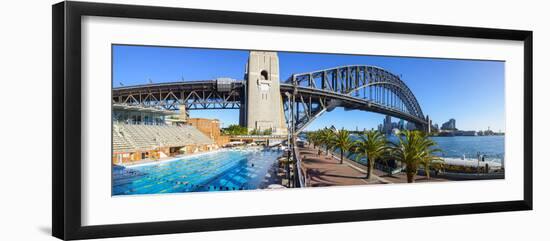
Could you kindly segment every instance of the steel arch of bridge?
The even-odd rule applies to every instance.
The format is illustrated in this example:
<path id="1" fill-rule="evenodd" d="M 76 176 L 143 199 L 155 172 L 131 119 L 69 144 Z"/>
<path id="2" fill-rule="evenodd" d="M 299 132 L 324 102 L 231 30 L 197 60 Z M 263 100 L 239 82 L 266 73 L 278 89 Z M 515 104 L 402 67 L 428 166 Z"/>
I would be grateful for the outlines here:
<path id="1" fill-rule="evenodd" d="M 421 128 L 426 128 L 428 122 L 424 116 L 417 100 L 412 92 L 398 76 L 378 67 L 362 65 L 351 65 L 292 75 L 286 83 L 280 83 L 280 91 L 283 98 L 286 117 L 293 133 L 297 134 L 302 131 L 319 116 L 326 112 L 338 107 L 368 111 L 392 116 L 412 122 Z M 245 81 L 236 81 L 220 83 L 216 80 L 205 80 L 164 83 L 112 88 L 112 103 L 121 105 L 162 108 L 166 110 L 177 110 L 181 104 L 188 110 L 205 109 L 240 109 L 244 102 Z"/>
<path id="2" fill-rule="evenodd" d="M 395 74 L 378 67 L 363 65 L 350 65 L 292 75 L 281 87 L 281 91 L 286 93 L 283 97 L 285 101 L 285 113 L 292 113 L 286 117 L 291 123 L 292 129 L 297 133 L 301 132 L 314 120 L 322 114 L 337 107 L 343 107 L 347 109 L 356 109 L 394 116 L 414 123 L 421 128 L 425 128 L 428 123 L 415 96 L 405 83 Z"/>

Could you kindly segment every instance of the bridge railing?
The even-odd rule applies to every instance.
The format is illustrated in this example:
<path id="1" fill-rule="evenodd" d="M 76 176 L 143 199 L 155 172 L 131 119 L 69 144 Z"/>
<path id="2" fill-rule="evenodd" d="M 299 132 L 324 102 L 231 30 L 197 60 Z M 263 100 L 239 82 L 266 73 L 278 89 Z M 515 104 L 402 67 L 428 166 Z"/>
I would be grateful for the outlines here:
<path id="1" fill-rule="evenodd" d="M 292 149 L 294 158 L 295 158 L 298 180 L 299 181 L 295 184 L 299 184 L 298 188 L 299 187 L 307 187 L 307 184 L 305 179 L 305 175 L 301 167 L 302 165 L 301 160 L 301 156 L 300 156 L 296 146 L 295 145 Z"/>

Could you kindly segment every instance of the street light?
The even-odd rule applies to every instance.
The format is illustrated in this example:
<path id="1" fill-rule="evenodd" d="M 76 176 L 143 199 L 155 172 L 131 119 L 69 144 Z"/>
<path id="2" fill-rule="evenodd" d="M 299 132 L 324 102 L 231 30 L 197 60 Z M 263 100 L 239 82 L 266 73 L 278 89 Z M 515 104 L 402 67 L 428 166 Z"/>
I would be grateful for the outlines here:
<path id="1" fill-rule="evenodd" d="M 291 96 L 292 96 L 289 92 L 285 92 L 286 97 L 287 95 L 288 105 L 288 116 L 289 120 L 287 122 L 287 133 L 288 131 L 287 140 L 287 162 L 285 166 L 287 179 L 288 181 L 288 186 L 289 188 L 291 183 L 290 176 L 290 158 L 292 154 L 291 146 L 293 149 L 294 147 L 293 138 L 293 126 L 294 118 L 293 113 L 294 109 L 292 105 L 291 104 Z"/>

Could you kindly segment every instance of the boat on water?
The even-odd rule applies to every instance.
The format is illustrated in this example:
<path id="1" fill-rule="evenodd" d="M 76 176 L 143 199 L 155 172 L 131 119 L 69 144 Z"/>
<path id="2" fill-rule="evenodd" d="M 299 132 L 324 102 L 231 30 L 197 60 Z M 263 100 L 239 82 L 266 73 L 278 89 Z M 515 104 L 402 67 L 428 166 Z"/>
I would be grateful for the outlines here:
<path id="1" fill-rule="evenodd" d="M 492 160 L 478 161 L 478 159 L 470 158 L 454 158 L 447 157 L 442 160 L 446 163 L 444 164 L 460 166 L 476 167 L 480 166 L 480 167 L 488 165 L 489 169 L 501 169 L 502 167 L 502 163 L 498 160 L 496 159 Z"/>

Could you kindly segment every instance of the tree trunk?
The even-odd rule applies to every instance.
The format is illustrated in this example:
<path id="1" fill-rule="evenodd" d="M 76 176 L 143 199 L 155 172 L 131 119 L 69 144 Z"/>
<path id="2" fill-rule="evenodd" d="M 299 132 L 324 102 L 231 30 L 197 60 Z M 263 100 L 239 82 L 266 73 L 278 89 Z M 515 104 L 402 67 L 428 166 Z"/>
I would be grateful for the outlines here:
<path id="1" fill-rule="evenodd" d="M 368 166 L 367 173 L 367 179 L 371 179 L 373 175 L 374 163 L 374 159 L 370 158 L 368 158 L 367 161 L 368 164 L 367 168 Z"/>
<path id="2" fill-rule="evenodd" d="M 415 178 L 415 172 L 408 171 L 406 172 L 407 178 L 407 182 L 409 183 L 413 183 L 415 182 L 414 178 L 415 180 L 414 176 Z"/>
<path id="3" fill-rule="evenodd" d="M 425 168 L 426 175 L 427 179 L 430 179 L 430 171 L 429 166 Z"/>
<path id="4" fill-rule="evenodd" d="M 340 160 L 340 164 L 343 164 L 343 160 L 344 152 L 345 151 L 341 150 L 341 155 L 339 156 L 341 156 Z"/>

